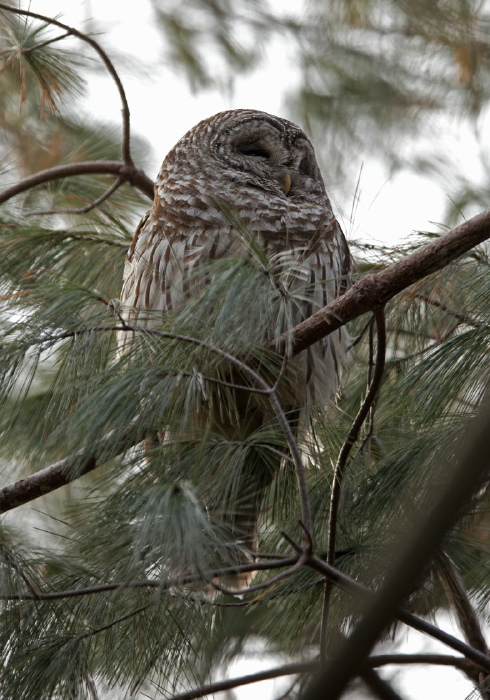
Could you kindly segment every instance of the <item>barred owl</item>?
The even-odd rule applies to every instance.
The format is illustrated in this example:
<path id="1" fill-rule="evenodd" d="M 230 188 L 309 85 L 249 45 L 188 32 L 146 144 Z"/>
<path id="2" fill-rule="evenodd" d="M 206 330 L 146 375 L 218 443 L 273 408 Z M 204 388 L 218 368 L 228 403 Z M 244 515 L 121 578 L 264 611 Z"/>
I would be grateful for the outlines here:
<path id="1" fill-rule="evenodd" d="M 121 299 L 121 310 L 128 323 L 141 326 L 156 325 L 158 313 L 177 312 L 196 291 L 195 271 L 219 259 L 244 256 L 250 253 L 243 235 L 245 228 L 265 253 L 270 269 L 283 287 L 297 292 L 289 318 L 290 327 L 298 323 L 342 293 L 347 286 L 350 270 L 350 254 L 342 231 L 332 211 L 311 143 L 301 129 L 289 121 L 256 110 L 240 109 L 219 113 L 199 123 L 186 134 L 167 155 L 156 180 L 154 204 L 138 226 L 127 256 Z M 283 398 L 288 410 L 304 411 L 308 406 L 328 403 L 336 392 L 341 362 L 345 349 L 345 335 L 341 329 L 290 360 L 290 387 Z M 257 548 L 257 520 L 263 495 L 274 477 L 274 470 L 259 459 L 243 475 L 243 492 L 249 495 L 234 512 L 232 503 L 224 503 L 229 510 L 228 522 L 234 539 L 251 553 Z M 265 409 L 256 404 L 254 417 L 244 434 L 231 418 L 227 426 L 222 414 L 214 420 L 230 439 L 246 439 L 246 433 L 270 419 Z M 278 322 L 277 311 L 271 303 L 270 314 L 257 319 L 260 341 L 271 344 L 277 332 L 286 330 Z M 247 394 L 247 407 L 240 406 L 239 415 L 250 414 L 252 398 Z M 120 340 L 123 352 L 131 341 L 126 333 Z"/>

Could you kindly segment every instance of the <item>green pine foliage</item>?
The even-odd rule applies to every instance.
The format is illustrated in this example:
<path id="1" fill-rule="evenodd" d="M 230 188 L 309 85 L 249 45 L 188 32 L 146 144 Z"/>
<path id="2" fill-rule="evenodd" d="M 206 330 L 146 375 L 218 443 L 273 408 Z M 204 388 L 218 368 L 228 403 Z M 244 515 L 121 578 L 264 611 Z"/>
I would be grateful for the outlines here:
<path id="1" fill-rule="evenodd" d="M 215 590 L 213 572 L 251 559 L 226 525 L 245 502 L 244 465 L 255 464 L 269 474 L 259 532 L 260 561 L 296 554 L 287 537 L 301 543 L 301 510 L 294 462 L 277 415 L 255 429 L 240 430 L 242 395 L 252 396 L 257 410 L 269 406 L 267 396 L 255 394 L 254 371 L 272 386 L 282 374 L 285 387 L 296 379 L 274 351 L 275 341 L 294 326 L 295 308 L 306 289 L 289 289 L 290 260 L 272 274 L 264 252 L 232 211 L 226 214 L 245 242 L 246 255 L 213 263 L 195 273 L 195 295 L 177 312 L 152 319 L 151 328 L 127 328 L 120 317 L 118 301 L 125 257 L 137 218 L 147 206 L 138 190 L 123 184 L 98 206 L 82 214 L 73 213 L 102 197 L 112 182 L 105 177 L 84 175 L 45 184 L 11 199 L 0 207 L 0 451 L 2 460 L 20 479 L 80 450 L 96 452 L 100 468 L 80 478 L 75 487 L 43 497 L 43 539 L 13 511 L 0 526 L 1 695 L 28 700 L 94 700 L 97 688 L 119 698 L 158 697 L 206 682 L 219 666 L 237 657 L 251 639 L 262 637 L 270 651 L 298 658 L 318 653 L 325 579 L 308 566 L 240 598 Z M 283 17 L 275 23 L 256 3 L 222 2 L 179 3 L 173 9 L 154 2 L 172 58 L 201 87 L 213 79 L 206 51 L 214 21 L 220 29 L 213 37 L 230 72 L 248 69 L 259 59 L 258 46 L 240 45 L 234 33 L 241 24 L 261 38 L 285 28 L 299 39 L 306 83 L 296 101 L 313 132 L 336 136 L 335 158 L 367 144 L 395 159 L 397 138 L 416 129 L 427 115 L 443 109 L 457 92 L 459 109 L 478 113 L 489 96 L 484 88 L 487 17 L 468 2 L 445 2 L 445 11 L 429 2 L 328 2 L 329 15 L 315 4 L 301 27 Z M 387 362 L 378 396 L 345 467 L 339 511 L 335 567 L 373 590 L 383 581 L 392 547 L 410 526 L 422 494 L 436 492 L 488 389 L 490 282 L 488 251 L 484 244 L 437 273 L 406 290 L 386 306 Z M 20 178 L 53 165 L 119 158 L 120 140 L 114 129 L 75 115 L 74 103 L 90 66 L 83 54 L 58 42 L 45 44 L 55 29 L 5 12 L 0 15 L 3 66 L 0 101 L 1 150 L 11 168 L 1 181 Z M 328 517 L 334 465 L 371 380 L 376 352 L 373 323 L 365 315 L 348 326 L 352 344 L 336 406 L 314 409 L 297 437 L 308 481 L 314 550 L 325 558 L 328 545 Z M 443 550 L 455 566 L 481 619 L 489 602 L 488 487 L 484 485 L 444 541 Z M 378 271 L 441 233 L 423 233 L 404 247 L 352 244 L 359 274 Z M 435 557 L 406 602 L 406 608 L 429 617 L 448 604 Z M 359 601 L 334 588 L 329 626 L 330 649 L 354 626 L 361 612 Z M 206 18 L 205 31 L 189 19 L 192 5 Z M 282 570 L 259 571 L 252 585 L 260 585 Z M 72 466 L 73 478 L 83 472 L 83 459 Z M 281 407 L 294 429 L 299 417 Z M 476 202 L 466 187 L 459 202 Z M 125 336 L 132 338 L 128 352 L 119 353 Z M 321 38 L 328 37 L 330 51 L 319 52 Z M 137 143 L 132 157 L 142 159 L 144 147 Z M 225 428 L 231 421 L 238 426 L 232 439 Z M 419 48 L 408 63 L 406 45 Z M 437 49 L 423 71 L 425 53 Z M 457 67 L 459 86 L 448 76 Z M 379 20 L 388 7 L 391 21 Z"/>

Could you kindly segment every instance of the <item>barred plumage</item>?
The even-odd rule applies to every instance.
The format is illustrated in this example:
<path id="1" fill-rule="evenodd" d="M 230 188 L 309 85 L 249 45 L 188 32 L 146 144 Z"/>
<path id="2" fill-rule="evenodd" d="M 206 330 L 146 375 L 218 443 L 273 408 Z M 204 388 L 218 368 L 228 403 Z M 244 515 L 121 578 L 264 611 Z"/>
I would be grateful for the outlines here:
<path id="1" fill-rule="evenodd" d="M 289 321 L 294 325 L 341 294 L 346 287 L 350 270 L 350 256 L 344 236 L 333 214 L 311 144 L 303 132 L 289 121 L 255 110 L 234 110 L 217 114 L 201 122 L 187 133 L 168 154 L 158 175 L 153 206 L 138 226 L 128 254 L 121 297 L 122 314 L 129 322 L 141 325 L 156 324 L 155 311 L 178 310 L 195 290 L 190 278 L 194 270 L 215 259 L 244 255 L 246 246 L 238 228 L 248 231 L 266 252 L 271 271 L 285 284 L 300 291 Z M 339 330 L 292 360 L 299 379 L 287 399 L 290 408 L 304 409 L 307 405 L 328 404 L 337 389 L 341 361 L 345 351 L 343 331 Z M 249 547 L 255 546 L 255 522 L 264 484 L 258 479 L 252 514 L 241 520 L 253 532 L 245 535 L 244 540 Z M 271 315 L 261 330 L 263 342 L 274 342 L 277 326 L 272 310 Z M 126 333 L 119 341 L 123 350 L 129 341 Z"/>

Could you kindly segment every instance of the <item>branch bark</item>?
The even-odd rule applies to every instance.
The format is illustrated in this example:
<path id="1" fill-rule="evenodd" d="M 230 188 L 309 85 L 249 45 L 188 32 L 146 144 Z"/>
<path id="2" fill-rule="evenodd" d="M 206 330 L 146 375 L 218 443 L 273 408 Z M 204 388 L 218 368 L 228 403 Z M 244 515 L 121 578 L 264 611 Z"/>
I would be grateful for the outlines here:
<path id="1" fill-rule="evenodd" d="M 111 431 L 100 441 L 95 450 L 93 447 L 82 450 L 59 461 L 25 478 L 15 482 L 0 489 L 0 514 L 6 512 L 66 485 L 95 469 L 99 465 L 106 462 L 142 441 L 147 436 L 136 430 L 133 425 L 122 433 L 118 431 Z"/>

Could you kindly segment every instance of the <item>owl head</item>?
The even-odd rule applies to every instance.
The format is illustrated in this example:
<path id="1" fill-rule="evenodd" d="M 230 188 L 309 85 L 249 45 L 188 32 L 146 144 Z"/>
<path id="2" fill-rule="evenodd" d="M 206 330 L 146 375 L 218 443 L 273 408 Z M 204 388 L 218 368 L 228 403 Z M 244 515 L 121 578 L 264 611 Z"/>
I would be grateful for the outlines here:
<path id="1" fill-rule="evenodd" d="M 189 185 L 199 182 L 201 191 L 203 180 L 218 193 L 222 191 L 224 195 L 239 187 L 243 193 L 246 189 L 250 194 L 264 192 L 290 202 L 318 198 L 326 200 L 325 187 L 317 164 L 313 147 L 304 132 L 290 121 L 256 110 L 238 109 L 219 113 L 199 123 L 186 134 L 170 152 L 164 162 L 159 178 L 159 182 L 167 182 L 170 177 L 185 177 Z"/>

